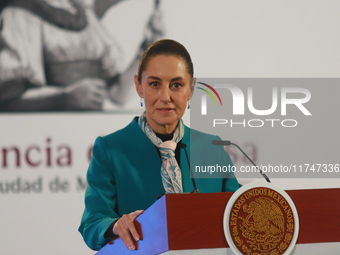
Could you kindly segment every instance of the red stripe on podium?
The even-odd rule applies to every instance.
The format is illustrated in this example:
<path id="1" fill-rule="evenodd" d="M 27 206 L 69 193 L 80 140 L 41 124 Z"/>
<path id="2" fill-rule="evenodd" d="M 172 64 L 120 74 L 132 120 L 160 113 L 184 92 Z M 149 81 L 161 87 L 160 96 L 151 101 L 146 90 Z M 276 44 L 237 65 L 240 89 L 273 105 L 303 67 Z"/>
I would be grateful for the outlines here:
<path id="1" fill-rule="evenodd" d="M 340 189 L 315 189 L 313 190 L 294 190 L 286 191 L 294 202 L 299 215 L 300 229 L 297 243 L 310 243 L 333 242 L 340 242 Z"/>
<path id="2" fill-rule="evenodd" d="M 215 193 L 212 197 L 212 193 L 204 194 L 182 194 L 166 195 L 169 249 L 174 250 L 197 249 L 222 248 L 229 247 L 224 236 L 223 223 L 224 210 L 228 201 L 233 193 Z M 292 199 L 298 211 L 300 224 L 300 229 L 297 243 L 340 242 L 340 189 L 317 189 L 313 190 L 290 190 L 286 191 Z"/>
<path id="3" fill-rule="evenodd" d="M 227 203 L 233 193 L 214 193 L 213 195 L 208 193 L 195 194 L 167 195 L 167 207 L 168 233 L 169 249 L 172 250 L 197 249 L 220 248 L 229 247 L 224 237 L 223 222 L 224 211 Z M 179 199 L 175 196 L 184 196 Z"/>

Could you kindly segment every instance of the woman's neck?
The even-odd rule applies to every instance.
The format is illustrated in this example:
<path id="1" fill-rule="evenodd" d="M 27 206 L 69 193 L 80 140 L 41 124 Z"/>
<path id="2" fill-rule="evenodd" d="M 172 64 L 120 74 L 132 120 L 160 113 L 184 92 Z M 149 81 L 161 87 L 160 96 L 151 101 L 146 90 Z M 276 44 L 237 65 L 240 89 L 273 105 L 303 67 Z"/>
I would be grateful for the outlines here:
<path id="1" fill-rule="evenodd" d="M 178 123 L 178 121 L 170 125 L 160 125 L 146 117 L 147 122 L 148 124 L 155 133 L 162 134 L 172 134 L 176 128 Z"/>
<path id="2" fill-rule="evenodd" d="M 173 133 L 169 134 L 163 134 L 155 133 L 157 137 L 161 139 L 163 143 L 164 142 L 167 141 L 172 140 L 173 136 Z"/>

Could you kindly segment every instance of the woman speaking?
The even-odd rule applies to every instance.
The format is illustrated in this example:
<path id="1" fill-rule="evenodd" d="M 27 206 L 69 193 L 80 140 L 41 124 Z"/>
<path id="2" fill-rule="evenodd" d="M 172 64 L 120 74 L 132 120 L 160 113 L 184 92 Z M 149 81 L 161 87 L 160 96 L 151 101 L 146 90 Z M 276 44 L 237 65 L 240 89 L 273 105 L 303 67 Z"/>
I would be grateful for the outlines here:
<path id="1" fill-rule="evenodd" d="M 139 65 L 138 74 L 134 78 L 136 90 L 141 99 L 141 107 L 145 106 L 145 110 L 139 117 L 135 117 L 127 127 L 106 136 L 97 138 L 93 148 L 93 154 L 87 174 L 88 186 L 85 196 L 85 209 L 79 230 L 88 246 L 97 251 L 114 237 L 119 235 L 128 249 L 135 250 L 135 242 L 141 238 L 134 225 L 134 219 L 155 202 L 157 195 L 168 193 L 176 193 L 189 192 L 193 190 L 188 163 L 183 149 L 180 144 L 186 144 L 188 151 L 200 153 L 204 152 L 204 157 L 199 157 L 200 164 L 205 164 L 207 159 L 215 164 L 226 166 L 233 166 L 229 156 L 222 147 L 212 146 L 211 141 L 217 137 L 206 134 L 187 128 L 181 119 L 192 95 L 194 82 L 190 83 L 193 76 L 193 65 L 189 54 L 183 45 L 173 40 L 160 40 L 151 45 L 144 53 Z M 196 179 L 197 187 L 204 193 L 213 192 L 234 191 L 240 187 L 232 172 L 223 177 L 212 179 L 202 178 Z"/>

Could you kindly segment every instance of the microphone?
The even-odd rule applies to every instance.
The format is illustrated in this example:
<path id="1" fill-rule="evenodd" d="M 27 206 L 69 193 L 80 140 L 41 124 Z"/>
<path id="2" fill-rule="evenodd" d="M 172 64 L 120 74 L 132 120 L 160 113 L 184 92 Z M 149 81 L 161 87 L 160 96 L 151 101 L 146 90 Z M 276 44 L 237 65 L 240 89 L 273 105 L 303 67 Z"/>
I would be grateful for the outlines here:
<path id="1" fill-rule="evenodd" d="M 214 145 L 226 146 L 230 146 L 231 144 L 231 142 L 230 141 L 218 140 L 213 140 L 212 143 Z"/>
<path id="2" fill-rule="evenodd" d="M 189 166 L 190 172 L 190 174 L 192 181 L 194 189 L 192 192 L 193 193 L 199 193 L 199 189 L 197 189 L 196 184 L 193 173 L 191 168 L 189 159 L 188 154 L 186 149 L 187 145 L 185 143 L 181 143 L 181 148 L 184 149 L 186 156 L 187 161 Z"/>
<path id="3" fill-rule="evenodd" d="M 265 179 L 266 181 L 270 183 L 270 179 L 268 178 L 266 174 L 263 173 L 262 169 L 257 166 L 247 155 L 238 145 L 233 143 L 229 141 L 219 140 L 213 140 L 212 143 L 213 145 L 222 146 L 228 146 L 233 145 L 237 147 L 243 154 L 255 167 L 259 169 L 260 173 Z"/>

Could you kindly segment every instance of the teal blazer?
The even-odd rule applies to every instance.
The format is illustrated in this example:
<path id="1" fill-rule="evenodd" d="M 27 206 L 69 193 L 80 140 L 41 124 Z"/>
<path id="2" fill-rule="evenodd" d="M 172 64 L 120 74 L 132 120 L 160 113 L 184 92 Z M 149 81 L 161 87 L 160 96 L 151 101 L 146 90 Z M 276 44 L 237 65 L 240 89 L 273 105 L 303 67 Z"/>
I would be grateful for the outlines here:
<path id="1" fill-rule="evenodd" d="M 104 234 L 112 222 L 118 219 L 124 214 L 128 214 L 136 210 L 145 210 L 155 202 L 158 195 L 165 193 L 161 178 L 160 171 L 162 163 L 156 147 L 143 132 L 138 124 L 138 116 L 129 125 L 124 128 L 106 136 L 97 138 L 93 148 L 93 155 L 87 173 L 88 186 L 85 195 L 85 208 L 79 229 L 87 245 L 94 250 L 98 250 L 111 240 L 111 238 L 104 238 Z M 190 162 L 194 173 L 196 166 L 213 165 L 232 166 L 231 159 L 221 146 L 213 146 L 210 141 L 220 138 L 190 129 L 186 125 L 182 142 L 187 145 L 188 154 L 195 155 L 195 163 Z M 199 178 L 199 174 L 195 173 L 197 188 L 203 193 L 230 191 L 238 190 L 239 185 L 233 173 L 226 173 L 223 178 Z M 190 176 L 190 172 L 184 149 L 180 151 L 180 166 L 182 174 L 183 192 L 193 192 L 193 185 Z"/>

